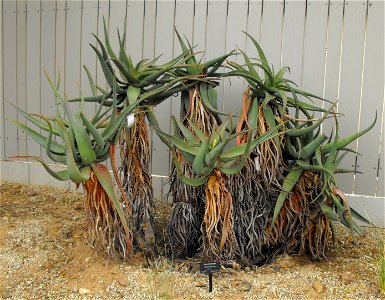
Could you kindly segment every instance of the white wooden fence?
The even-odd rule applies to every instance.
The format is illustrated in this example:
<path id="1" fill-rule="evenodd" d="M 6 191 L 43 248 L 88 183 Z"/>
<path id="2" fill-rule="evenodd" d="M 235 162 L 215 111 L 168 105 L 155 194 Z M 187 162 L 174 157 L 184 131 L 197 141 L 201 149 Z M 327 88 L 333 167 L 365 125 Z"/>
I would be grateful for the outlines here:
<path id="1" fill-rule="evenodd" d="M 226 53 L 236 47 L 256 56 L 255 50 L 242 31 L 247 31 L 259 40 L 269 59 L 276 69 L 287 64 L 292 69 L 289 77 L 305 89 L 332 100 L 338 100 L 338 111 L 346 115 L 340 120 L 341 135 L 349 135 L 368 126 L 373 121 L 376 110 L 378 119 L 374 128 L 351 146 L 363 156 L 351 154 L 346 157 L 343 167 L 355 169 L 363 174 L 345 174 L 338 178 L 340 187 L 357 201 L 368 200 L 384 209 L 384 146 L 384 82 L 384 1 L 334 0 L 283 1 L 243 0 L 157 0 L 135 1 L 129 0 L 52 0 L 48 1 L 4 0 L 2 4 L 1 24 L 2 46 L 0 51 L 2 70 L 0 75 L 2 90 L 0 133 L 2 178 L 29 183 L 58 184 L 42 171 L 39 165 L 9 162 L 9 157 L 13 155 L 44 155 L 40 147 L 12 124 L 10 120 L 22 120 L 8 101 L 28 111 L 43 114 L 52 114 L 52 92 L 45 78 L 44 69 L 54 78 L 60 68 L 63 88 L 69 96 L 79 95 L 79 85 L 84 93 L 90 92 L 82 65 L 87 65 L 100 85 L 105 85 L 104 78 L 93 51 L 88 43 L 96 44 L 91 32 L 103 38 L 103 16 L 106 20 L 113 45 L 117 46 L 116 28 L 123 30 L 123 19 L 127 17 L 127 48 L 134 61 L 163 54 L 160 60 L 166 60 L 181 52 L 174 33 L 174 26 L 205 53 L 207 59 Z M 225 80 L 220 90 L 219 105 L 226 111 L 233 111 L 237 109 L 244 83 L 233 79 L 231 83 Z M 167 176 L 170 168 L 169 152 L 154 134 L 152 144 L 152 174 Z M 158 107 L 156 113 L 162 128 L 170 130 L 170 115 L 179 113 L 179 104 L 177 98 L 171 98 Z M 154 177 L 157 196 L 164 198 L 163 177 Z M 92 113 L 96 107 L 89 105 L 86 112 Z M 331 125 L 325 125 L 323 130 L 330 133 Z"/>

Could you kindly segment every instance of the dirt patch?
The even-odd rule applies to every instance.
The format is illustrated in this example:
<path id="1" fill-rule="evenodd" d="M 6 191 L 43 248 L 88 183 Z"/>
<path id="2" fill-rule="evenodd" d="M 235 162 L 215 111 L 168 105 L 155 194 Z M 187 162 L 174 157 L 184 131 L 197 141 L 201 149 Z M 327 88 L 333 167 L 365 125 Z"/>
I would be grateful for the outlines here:
<path id="1" fill-rule="evenodd" d="M 385 237 L 384 229 L 366 228 L 366 236 L 359 239 L 359 246 L 353 246 L 348 230 L 338 226 L 336 230 L 337 240 L 335 247 L 331 248 L 328 262 L 313 262 L 307 257 L 301 256 L 295 257 L 281 256 L 267 267 L 238 269 L 238 265 L 223 267 L 221 273 L 214 275 L 214 293 L 207 293 L 207 277 L 195 272 L 199 263 L 194 260 L 172 261 L 159 257 L 152 268 L 146 268 L 146 261 L 142 255 L 137 254 L 125 262 L 118 262 L 105 258 L 102 253 L 95 253 L 85 239 L 86 225 L 83 204 L 83 194 L 46 187 L 31 186 L 5 182 L 1 184 L 0 225 L 0 296 L 4 299 L 10 298 L 17 299 L 109 299 L 113 298 L 138 299 L 277 299 L 333 299 L 352 298 L 369 299 L 385 298 L 379 291 L 377 281 L 378 248 L 377 243 Z M 158 203 L 159 208 L 157 218 L 159 224 L 166 224 L 165 217 L 170 208 L 168 204 Z"/>

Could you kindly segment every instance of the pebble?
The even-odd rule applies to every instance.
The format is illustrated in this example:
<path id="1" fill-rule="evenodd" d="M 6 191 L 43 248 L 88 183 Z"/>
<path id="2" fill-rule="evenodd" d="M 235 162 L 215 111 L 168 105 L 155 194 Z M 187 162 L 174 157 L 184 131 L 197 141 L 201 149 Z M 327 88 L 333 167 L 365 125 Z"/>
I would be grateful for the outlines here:
<path id="1" fill-rule="evenodd" d="M 246 268 L 245 266 L 245 272 L 250 272 L 251 270 L 251 268 L 247 266 Z"/>
<path id="2" fill-rule="evenodd" d="M 356 280 L 356 276 L 352 273 L 350 272 L 346 272 L 341 275 L 341 280 L 343 284 L 349 284 L 355 281 Z"/>
<path id="3" fill-rule="evenodd" d="M 252 288 L 252 284 L 250 282 L 244 281 L 240 284 L 239 289 L 241 291 L 246 292 L 251 290 Z"/>
<path id="4" fill-rule="evenodd" d="M 206 283 L 202 281 L 198 281 L 195 285 L 197 287 L 202 287 L 202 288 L 207 286 L 207 284 Z"/>
<path id="5" fill-rule="evenodd" d="M 22 186 L 22 184 L 17 183 L 13 183 L 15 184 L 12 184 L 12 188 L 13 190 L 17 190 L 21 188 Z"/>
<path id="6" fill-rule="evenodd" d="M 32 197 L 38 195 L 38 192 L 31 190 L 33 191 L 30 191 L 26 194 L 30 197 Z"/>
<path id="7" fill-rule="evenodd" d="M 310 286 L 308 286 L 308 288 L 306 290 L 306 295 L 308 299 L 318 299 L 319 297 L 317 292 Z"/>
<path id="8" fill-rule="evenodd" d="M 4 299 L 8 299 L 12 297 L 12 294 L 9 292 L 6 291 L 1 294 L 3 300 Z"/>
<path id="9" fill-rule="evenodd" d="M 7 224 L 9 221 L 9 217 L 7 216 L 5 216 L 0 219 L 0 224 Z"/>
<path id="10" fill-rule="evenodd" d="M 85 288 L 79 288 L 78 292 L 80 293 L 78 294 L 84 295 L 92 293 L 91 292 L 91 291 Z"/>
<path id="11" fill-rule="evenodd" d="M 324 292 L 325 290 L 325 288 L 323 284 L 319 281 L 318 281 L 313 285 L 313 289 L 319 294 Z"/>
<path id="12" fill-rule="evenodd" d="M 91 257 L 87 257 L 86 259 L 85 257 L 85 263 L 89 263 L 91 259 Z"/>

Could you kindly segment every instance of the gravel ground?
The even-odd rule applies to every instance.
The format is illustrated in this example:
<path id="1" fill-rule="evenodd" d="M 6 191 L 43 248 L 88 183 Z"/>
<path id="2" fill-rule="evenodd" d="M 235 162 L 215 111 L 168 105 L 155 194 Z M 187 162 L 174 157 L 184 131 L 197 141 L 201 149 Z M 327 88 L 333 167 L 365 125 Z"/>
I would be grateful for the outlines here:
<path id="1" fill-rule="evenodd" d="M 82 194 L 46 187 L 32 186 L 3 182 L 1 186 L 0 227 L 0 298 L 5 299 L 193 299 L 385 299 L 378 287 L 377 273 L 379 252 L 379 242 L 385 238 L 385 229 L 365 228 L 366 236 L 359 239 L 359 246 L 353 246 L 348 230 L 338 226 L 336 234 L 337 240 L 335 247 L 331 248 L 328 260 L 323 262 L 313 262 L 307 257 L 301 256 L 291 257 L 283 255 L 277 258 L 270 266 L 240 270 L 236 264 L 231 268 L 222 268 L 221 272 L 214 275 L 214 290 L 210 295 L 207 291 L 207 278 L 197 272 L 198 262 L 194 260 L 172 261 L 160 257 L 152 268 L 147 268 L 144 257 L 139 254 L 135 255 L 126 262 L 115 262 L 104 257 L 102 253 L 95 253 L 87 243 L 85 237 L 86 224 L 85 223 Z M 158 222 L 162 223 L 170 208 L 167 204 L 159 204 Z"/>

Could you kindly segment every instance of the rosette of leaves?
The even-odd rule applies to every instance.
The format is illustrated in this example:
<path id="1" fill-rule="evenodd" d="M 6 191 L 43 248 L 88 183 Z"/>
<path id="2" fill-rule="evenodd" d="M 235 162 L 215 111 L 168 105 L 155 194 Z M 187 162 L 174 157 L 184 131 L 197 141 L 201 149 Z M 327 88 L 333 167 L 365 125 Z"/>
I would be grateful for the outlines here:
<path id="1" fill-rule="evenodd" d="M 247 132 L 231 133 L 227 133 L 228 120 L 214 129 L 211 135 L 207 135 L 202 131 L 193 123 L 189 122 L 192 130 L 189 130 L 181 121 L 174 117 L 171 118 L 175 128 L 175 136 L 170 135 L 162 131 L 155 126 L 154 129 L 162 140 L 169 146 L 172 151 L 174 159 L 174 164 L 181 181 L 190 186 L 199 186 L 204 185 L 205 197 L 205 210 L 201 230 L 204 237 L 204 242 L 203 247 L 205 254 L 211 257 L 216 257 L 220 259 L 227 259 L 234 258 L 237 253 L 238 247 L 233 228 L 233 199 L 226 186 L 226 176 L 237 174 L 243 167 L 249 157 L 249 153 L 259 144 L 274 136 L 274 131 L 270 131 L 258 137 L 254 137 L 252 130 L 249 131 L 250 137 L 247 143 L 233 146 L 229 144 L 238 136 Z M 182 161 L 190 165 L 196 177 L 192 178 L 185 176 L 181 168 Z M 253 118 L 252 125 L 256 125 L 257 119 Z"/>
<path id="2" fill-rule="evenodd" d="M 65 165 L 65 169 L 61 171 L 54 171 L 41 157 L 31 156 L 16 156 L 20 158 L 28 158 L 40 162 L 48 173 L 57 179 L 63 181 L 70 180 L 78 185 L 82 183 L 86 194 L 85 206 L 89 220 L 89 236 L 93 245 L 100 248 L 110 256 L 126 258 L 131 249 L 131 234 L 129 223 L 130 206 L 126 197 L 125 209 L 121 204 L 114 189 L 113 181 L 107 168 L 101 163 L 109 158 L 111 149 L 116 143 L 127 117 L 146 97 L 145 95 L 139 98 L 133 103 L 119 112 L 116 105 L 116 84 L 113 85 L 113 93 L 114 105 L 103 112 L 101 104 L 92 118 L 88 118 L 83 112 L 84 101 L 81 102 L 77 111 L 73 114 L 66 96 L 61 96 L 59 92 L 60 75 L 56 87 L 47 75 L 48 80 L 55 94 L 55 116 L 47 117 L 35 114 L 27 113 L 17 107 L 16 110 L 38 129 L 15 121 L 17 126 L 44 148 L 47 157 L 53 161 Z M 106 100 L 105 96 L 102 101 Z"/>

